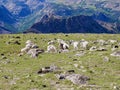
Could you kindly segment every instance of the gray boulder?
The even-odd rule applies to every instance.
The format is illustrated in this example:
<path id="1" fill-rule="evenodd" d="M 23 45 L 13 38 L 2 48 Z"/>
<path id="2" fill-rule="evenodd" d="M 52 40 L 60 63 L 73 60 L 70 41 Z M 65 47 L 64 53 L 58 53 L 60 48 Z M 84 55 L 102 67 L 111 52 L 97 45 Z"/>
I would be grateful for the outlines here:
<path id="1" fill-rule="evenodd" d="M 86 84 L 87 82 L 90 78 L 89 77 L 78 74 L 60 74 L 55 76 L 59 79 L 65 79 L 69 80 L 74 84 L 80 85 L 81 84 Z"/>
<path id="2" fill-rule="evenodd" d="M 114 56 L 120 56 L 120 51 L 115 51 L 117 52 L 113 52 L 112 54 L 109 55 Z"/>

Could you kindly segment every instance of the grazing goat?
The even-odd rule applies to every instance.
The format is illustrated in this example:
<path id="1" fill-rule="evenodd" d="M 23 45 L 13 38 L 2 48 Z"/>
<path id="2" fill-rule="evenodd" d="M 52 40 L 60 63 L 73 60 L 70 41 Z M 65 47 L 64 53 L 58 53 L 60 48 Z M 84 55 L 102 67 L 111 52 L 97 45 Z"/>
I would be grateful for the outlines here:
<path id="1" fill-rule="evenodd" d="M 60 39 L 58 39 L 58 44 L 59 42 L 60 49 L 65 50 L 65 49 L 69 49 L 69 45 L 64 41 Z"/>
<path id="2" fill-rule="evenodd" d="M 26 42 L 26 46 L 28 44 L 32 44 L 33 42 L 31 40 L 27 40 Z"/>
<path id="3" fill-rule="evenodd" d="M 83 49 L 87 49 L 88 43 L 90 42 L 83 40 L 80 42 L 80 44 Z"/>
<path id="4" fill-rule="evenodd" d="M 54 44 L 55 42 L 56 41 L 52 40 L 48 42 L 48 45 Z"/>
<path id="5" fill-rule="evenodd" d="M 70 44 L 72 44 L 74 49 L 77 50 L 78 50 L 78 48 L 79 42 L 77 41 L 75 41 Z"/>
<path id="6" fill-rule="evenodd" d="M 48 46 L 47 47 L 47 52 L 56 53 L 57 51 L 55 46 L 54 45 L 50 45 Z"/>
<path id="7" fill-rule="evenodd" d="M 31 49 L 28 47 L 23 48 L 21 49 L 21 53 L 25 53 L 29 51 Z"/>

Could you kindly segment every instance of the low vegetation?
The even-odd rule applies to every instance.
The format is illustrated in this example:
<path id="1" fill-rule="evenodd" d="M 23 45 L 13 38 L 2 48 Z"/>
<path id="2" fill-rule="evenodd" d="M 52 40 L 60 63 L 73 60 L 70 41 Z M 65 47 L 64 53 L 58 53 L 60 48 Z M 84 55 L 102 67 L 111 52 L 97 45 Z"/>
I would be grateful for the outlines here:
<path id="1" fill-rule="evenodd" d="M 120 90 L 120 57 L 116 57 L 109 55 L 114 52 L 111 50 L 111 46 L 108 45 L 104 47 L 108 47 L 106 51 L 98 51 L 82 50 L 82 48 L 79 48 L 79 50 L 73 50 L 73 46 L 70 46 L 70 51 L 65 53 L 45 53 L 39 54 L 39 56 L 35 58 L 30 57 L 29 55 L 25 54 L 22 56 L 17 56 L 20 52 L 21 48 L 25 47 L 25 41 L 30 40 L 37 44 L 41 50 L 42 49 L 47 50 L 48 42 L 50 40 L 62 39 L 66 41 L 71 40 L 79 41 L 82 39 L 84 39 L 90 42 L 90 41 L 94 41 L 102 39 L 103 40 L 109 40 L 109 39 L 118 41 L 119 42 L 114 44 L 114 45 L 118 44 L 120 41 L 119 34 L 113 35 L 115 34 L 107 34 L 109 35 L 103 34 L 17 34 L 15 35 L 0 35 L 0 90 Z M 70 70 L 74 70 L 75 72 L 73 73 L 84 75 L 90 78 L 86 84 L 77 85 L 68 80 L 60 80 L 56 78 L 56 74 L 63 73 Z M 62 69 L 61 70 L 60 72 L 51 72 L 44 74 L 38 74 L 38 72 L 41 68 L 50 66 L 54 65 Z M 84 54 L 80 56 L 76 56 L 76 53 L 78 53 L 82 51 L 86 52 Z M 59 48 L 57 43 L 55 43 L 55 47 Z M 89 48 L 93 46 L 93 44 L 89 44 Z M 120 50 L 119 46 L 116 51 Z"/>

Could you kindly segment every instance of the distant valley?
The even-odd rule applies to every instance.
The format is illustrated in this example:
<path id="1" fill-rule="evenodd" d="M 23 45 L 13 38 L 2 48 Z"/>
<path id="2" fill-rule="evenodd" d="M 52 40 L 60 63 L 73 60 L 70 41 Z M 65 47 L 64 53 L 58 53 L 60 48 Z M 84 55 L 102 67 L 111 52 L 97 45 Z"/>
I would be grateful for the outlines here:
<path id="1" fill-rule="evenodd" d="M 60 33 L 58 32 L 65 33 L 119 33 L 120 31 L 120 1 L 118 0 L 115 1 L 109 0 L 65 0 L 20 0 L 14 1 L 16 0 L 1 0 L 0 3 L 0 33 L 20 33 L 27 32 L 47 33 Z M 43 26 L 47 28 L 40 28 L 42 27 L 45 20 L 43 20 L 43 17 L 47 15 L 48 17 L 52 17 L 50 16 L 53 15 L 58 18 L 60 17 L 61 18 L 56 20 L 58 21 L 52 21 L 57 19 L 50 19 L 49 19 L 47 23 Z M 79 21 L 77 22 L 73 19 L 78 16 L 80 21 L 82 18 L 80 19 L 81 15 L 85 17 L 89 17 L 92 19 L 90 20 L 87 18 L 83 18 L 85 19 L 83 22 Z M 50 24 L 51 22 L 53 26 L 54 23 L 62 24 L 58 26 L 58 25 L 54 24 L 57 25 L 50 28 L 53 30 L 49 30 L 48 24 Z M 93 21 L 95 25 L 90 25 L 90 23 L 93 23 Z M 58 28 L 62 31 L 60 31 L 54 27 L 56 27 Z M 42 32 L 45 30 L 44 29 L 48 30 L 46 32 Z M 67 25 L 63 23 L 66 23 L 67 20 Z M 35 28 L 36 25 L 40 25 L 36 27 Z M 74 20 L 75 22 L 73 25 Z M 73 26 L 71 29 L 72 24 Z M 62 27 L 59 26 L 63 25 L 62 26 Z M 72 17 L 72 21 L 71 20 Z"/>

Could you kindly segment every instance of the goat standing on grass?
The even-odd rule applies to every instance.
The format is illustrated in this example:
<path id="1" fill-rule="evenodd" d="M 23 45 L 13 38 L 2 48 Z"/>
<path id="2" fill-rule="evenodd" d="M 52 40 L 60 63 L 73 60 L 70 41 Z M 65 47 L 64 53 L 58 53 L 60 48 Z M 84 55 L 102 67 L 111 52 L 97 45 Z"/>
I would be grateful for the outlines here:
<path id="1" fill-rule="evenodd" d="M 27 53 L 31 48 L 33 44 L 34 43 L 30 40 L 27 40 L 26 42 L 26 46 L 25 47 L 21 49 L 21 53 Z"/>
<path id="2" fill-rule="evenodd" d="M 64 41 L 60 39 L 58 39 L 58 42 L 61 50 L 64 50 L 69 49 L 69 45 Z"/>
<path id="3" fill-rule="evenodd" d="M 79 41 L 78 43 L 78 41 L 74 41 L 71 43 L 73 46 L 74 50 L 78 50 Z"/>
<path id="4" fill-rule="evenodd" d="M 55 46 L 53 45 L 48 45 L 47 48 L 47 52 L 54 53 L 58 52 L 57 51 Z"/>
<path id="5" fill-rule="evenodd" d="M 83 40 L 80 42 L 80 44 L 83 49 L 87 49 L 88 43 L 90 42 Z"/>

